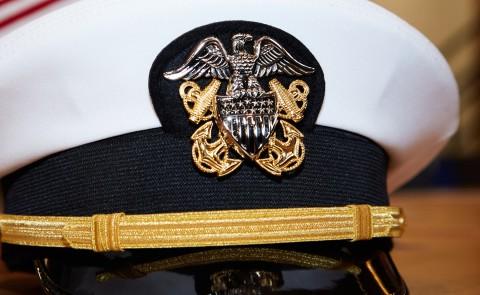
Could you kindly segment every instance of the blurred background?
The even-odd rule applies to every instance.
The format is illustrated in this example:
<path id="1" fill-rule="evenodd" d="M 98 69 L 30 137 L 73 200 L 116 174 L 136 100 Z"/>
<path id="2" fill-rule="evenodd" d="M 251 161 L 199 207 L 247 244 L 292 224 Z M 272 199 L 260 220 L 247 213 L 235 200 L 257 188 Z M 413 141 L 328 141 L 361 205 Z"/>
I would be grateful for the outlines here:
<path id="1" fill-rule="evenodd" d="M 461 118 L 459 131 L 439 158 L 417 177 L 408 184 L 404 189 L 419 188 L 440 187 L 447 188 L 480 186 L 480 0 L 421 0 L 375 0 L 374 2 L 388 9 L 407 21 L 428 37 L 440 50 L 447 59 L 453 70 L 458 83 L 461 96 Z"/>
<path id="2" fill-rule="evenodd" d="M 400 206 L 404 209 L 407 216 L 407 228 L 403 237 L 395 242 L 395 249 L 392 254 L 400 271 L 404 277 L 412 294 L 480 294 L 480 232 L 477 227 L 480 223 L 480 0 L 401 0 L 376 0 L 375 2 L 393 12 L 417 28 L 437 46 L 446 58 L 451 66 L 459 86 L 461 101 L 459 130 L 442 154 L 425 170 L 392 197 L 392 204 Z"/>

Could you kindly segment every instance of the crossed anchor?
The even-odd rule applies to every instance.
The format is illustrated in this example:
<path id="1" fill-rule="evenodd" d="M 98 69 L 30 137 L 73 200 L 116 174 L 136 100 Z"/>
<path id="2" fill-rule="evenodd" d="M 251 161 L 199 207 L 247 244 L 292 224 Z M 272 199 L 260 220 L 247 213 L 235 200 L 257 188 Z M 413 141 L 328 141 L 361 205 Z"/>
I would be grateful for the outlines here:
<path id="1" fill-rule="evenodd" d="M 196 83 L 192 81 L 183 82 L 179 89 L 180 95 L 185 109 L 189 115 L 189 120 L 199 125 L 202 121 L 208 121 L 200 126 L 191 137 L 193 141 L 192 152 L 193 161 L 198 169 L 207 173 L 215 173 L 219 176 L 224 176 L 236 170 L 243 162 L 243 151 L 233 142 L 229 142 L 224 138 L 220 136 L 212 140 L 213 121 L 211 119 L 216 117 L 214 104 L 221 82 L 216 79 L 212 79 L 208 86 L 203 89 Z M 284 140 L 279 139 L 276 132 L 271 135 L 267 143 L 253 160 L 263 169 L 274 175 L 280 175 L 285 172 L 291 171 L 300 166 L 305 157 L 305 147 L 303 141 L 303 134 L 286 120 L 298 122 L 303 118 L 303 113 L 307 106 L 307 97 L 309 93 L 309 87 L 303 80 L 294 80 L 287 90 L 277 79 L 273 79 L 268 83 L 271 91 L 277 99 L 278 116 Z M 232 157 L 231 148 L 242 158 Z"/>

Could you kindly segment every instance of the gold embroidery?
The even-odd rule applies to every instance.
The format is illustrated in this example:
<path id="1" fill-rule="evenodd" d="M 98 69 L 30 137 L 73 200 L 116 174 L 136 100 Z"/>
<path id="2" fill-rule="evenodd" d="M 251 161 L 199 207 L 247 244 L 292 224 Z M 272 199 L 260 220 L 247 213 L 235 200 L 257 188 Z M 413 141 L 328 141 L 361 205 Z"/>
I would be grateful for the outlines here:
<path id="1" fill-rule="evenodd" d="M 192 148 L 192 157 L 195 164 L 199 170 L 208 173 L 217 173 L 218 176 L 222 176 L 230 173 L 237 169 L 241 164 L 243 160 L 234 159 L 230 158 L 229 155 L 228 146 L 222 138 L 219 138 L 213 142 L 208 142 L 211 138 L 211 134 L 213 122 L 209 121 L 196 130 L 191 138 L 194 142 Z"/>
<path id="2" fill-rule="evenodd" d="M 371 239 L 372 235 L 372 222 L 371 217 L 370 206 L 366 205 L 355 205 L 351 206 L 354 210 L 353 215 L 355 227 L 354 233 L 355 237 L 353 240 L 366 240 Z"/>
<path id="3" fill-rule="evenodd" d="M 401 235 L 404 227 L 404 218 L 399 208 L 374 206 L 370 207 L 371 236 L 357 233 L 362 226 L 358 224 L 363 218 L 355 218 L 358 209 L 354 206 L 340 207 L 265 209 L 231 210 L 137 215 L 110 214 L 91 217 L 22 216 L 16 215 L 0 215 L 0 234 L 2 242 L 22 245 L 56 247 L 67 247 L 100 251 L 117 251 L 123 249 L 150 248 L 191 247 L 236 245 L 268 244 L 310 241 L 339 240 L 350 240 L 381 237 L 397 237 Z"/>
<path id="4" fill-rule="evenodd" d="M 189 81 L 182 83 L 179 89 L 180 96 L 182 97 L 185 110 L 190 114 L 189 120 L 197 124 L 201 121 L 210 120 L 213 116 L 212 105 L 221 84 L 220 80 L 212 79 L 209 85 L 202 91 L 198 85 L 194 81 Z"/>
<path id="5" fill-rule="evenodd" d="M 267 171 L 274 175 L 280 175 L 284 172 L 291 171 L 300 166 L 305 156 L 305 147 L 303 143 L 303 134 L 292 125 L 284 121 L 280 121 L 286 141 L 282 141 L 277 138 L 275 133 L 269 140 L 268 147 L 268 157 L 257 159 L 256 162 Z"/>
<path id="6" fill-rule="evenodd" d="M 276 79 L 274 79 L 269 82 L 270 87 L 275 94 L 278 99 L 279 109 L 279 117 L 284 119 L 291 120 L 298 122 L 303 119 L 303 112 L 307 106 L 307 97 L 309 93 L 309 87 L 304 81 L 300 80 L 296 80 L 291 83 L 288 90 L 284 88 L 282 84 Z"/>

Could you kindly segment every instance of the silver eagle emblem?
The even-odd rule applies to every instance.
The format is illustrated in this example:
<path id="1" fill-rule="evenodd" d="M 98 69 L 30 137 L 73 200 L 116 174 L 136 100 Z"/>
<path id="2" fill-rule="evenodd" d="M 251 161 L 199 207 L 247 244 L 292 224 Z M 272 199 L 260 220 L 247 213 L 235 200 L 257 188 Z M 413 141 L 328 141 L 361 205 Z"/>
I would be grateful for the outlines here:
<path id="1" fill-rule="evenodd" d="M 251 34 L 239 33 L 232 36 L 232 55 L 228 54 L 221 41 L 214 36 L 203 39 L 196 45 L 183 64 L 176 69 L 164 73 L 164 77 L 171 80 L 186 80 L 181 85 L 179 91 L 190 120 L 196 124 L 214 118 L 219 130 L 219 139 L 211 143 L 212 123 L 208 122 L 202 125 L 191 137 L 194 142 L 192 153 L 196 166 L 202 171 L 222 176 L 234 171 L 242 163 L 242 159 L 235 158 L 229 150 L 233 149 L 241 158 L 247 157 L 254 161 L 267 171 L 277 176 L 283 172 L 292 170 L 300 165 L 304 157 L 303 134 L 286 120 L 297 122 L 303 118 L 303 112 L 307 105 L 308 85 L 302 80 L 294 80 L 287 89 L 275 78 L 268 82 L 271 91 L 265 91 L 259 81 L 260 78 L 278 75 L 297 77 L 314 73 L 315 69 L 298 61 L 281 45 L 275 40 L 267 36 L 260 37 L 254 41 Z M 282 127 L 284 142 L 273 136 L 279 119 Z M 198 84 L 192 81 L 202 78 L 212 78 L 211 82 L 202 90 Z M 228 80 L 225 95 L 217 95 L 221 85 L 220 80 Z M 253 41 L 253 52 L 248 52 L 246 44 Z"/>

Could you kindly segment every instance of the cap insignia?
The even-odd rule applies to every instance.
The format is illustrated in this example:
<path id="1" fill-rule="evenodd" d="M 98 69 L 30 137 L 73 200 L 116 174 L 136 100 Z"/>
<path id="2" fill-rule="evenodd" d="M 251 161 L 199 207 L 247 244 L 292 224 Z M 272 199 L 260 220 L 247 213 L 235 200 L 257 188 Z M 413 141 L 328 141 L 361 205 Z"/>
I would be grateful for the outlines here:
<path id="1" fill-rule="evenodd" d="M 302 80 L 292 80 L 287 89 L 275 76 L 297 77 L 314 73 L 315 69 L 299 62 L 277 41 L 267 36 L 253 40 L 252 34 L 240 33 L 232 36 L 232 51 L 230 55 L 217 37 L 209 37 L 200 41 L 188 56 L 184 64 L 175 69 L 164 73 L 164 77 L 170 80 L 186 80 L 179 86 L 179 92 L 190 121 L 200 125 L 191 137 L 193 141 L 192 152 L 193 161 L 198 169 L 204 172 L 224 176 L 236 170 L 246 158 L 253 161 L 266 171 L 274 175 L 278 175 L 295 169 L 301 165 L 305 156 L 305 147 L 303 141 L 303 135 L 293 124 L 303 120 L 303 113 L 307 106 L 307 97 L 309 93 L 309 86 Z M 194 81 L 201 78 L 212 79 L 203 89 Z M 269 77 L 268 91 L 262 87 L 260 80 Z M 219 130 L 212 139 L 213 120 Z M 227 81 L 225 94 L 220 94 L 222 87 L 222 81 Z M 246 45 L 253 43 L 253 53 Z"/>

